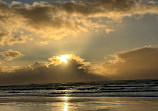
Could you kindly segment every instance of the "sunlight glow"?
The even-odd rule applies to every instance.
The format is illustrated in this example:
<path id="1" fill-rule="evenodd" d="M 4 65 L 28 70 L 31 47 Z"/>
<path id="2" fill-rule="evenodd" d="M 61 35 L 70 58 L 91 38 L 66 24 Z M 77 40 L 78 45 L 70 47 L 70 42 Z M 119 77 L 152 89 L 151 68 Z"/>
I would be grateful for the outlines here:
<path id="1" fill-rule="evenodd" d="M 69 99 L 67 98 L 69 97 L 65 96 L 62 98 L 66 101 Z"/>
<path id="2" fill-rule="evenodd" d="M 61 64 L 62 62 L 67 63 L 68 59 L 70 59 L 71 55 L 67 54 L 66 55 L 62 55 L 57 57 L 58 60 L 59 58 L 60 62 Z"/>

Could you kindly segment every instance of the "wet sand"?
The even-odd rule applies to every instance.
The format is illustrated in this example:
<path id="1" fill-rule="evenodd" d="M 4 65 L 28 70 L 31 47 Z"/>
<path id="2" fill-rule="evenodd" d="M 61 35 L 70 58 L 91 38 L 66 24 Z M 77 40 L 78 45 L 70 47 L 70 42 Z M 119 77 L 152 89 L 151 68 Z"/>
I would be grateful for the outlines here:
<path id="1" fill-rule="evenodd" d="M 0 97 L 0 111 L 158 111 L 158 97 L 68 97 L 64 96 L 66 97 Z"/>

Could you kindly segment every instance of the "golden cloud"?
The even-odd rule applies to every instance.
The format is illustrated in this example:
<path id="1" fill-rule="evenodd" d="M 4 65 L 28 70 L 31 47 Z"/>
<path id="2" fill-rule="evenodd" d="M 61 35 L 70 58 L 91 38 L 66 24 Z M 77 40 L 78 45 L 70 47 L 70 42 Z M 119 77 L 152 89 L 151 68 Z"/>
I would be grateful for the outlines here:
<path id="1" fill-rule="evenodd" d="M 158 77 L 158 67 L 157 69 L 158 63 L 158 48 L 154 48 L 146 47 L 145 48 L 141 48 L 133 50 L 120 53 L 119 53 L 114 56 L 115 58 L 114 60 L 110 60 L 104 63 L 101 67 L 97 68 L 96 72 L 100 72 L 108 77 L 112 79 L 157 79 Z"/>
<path id="2" fill-rule="evenodd" d="M 26 42 L 26 38 L 24 37 L 21 37 L 17 38 L 13 38 L 8 41 L 9 46 L 10 45 L 16 44 L 19 43 L 17 44 L 25 43 Z"/>
<path id="3" fill-rule="evenodd" d="M 0 1 L 0 20 L 3 22 L 0 22 L 1 28 L 7 32 L 8 32 L 8 38 L 13 38 L 13 34 L 12 33 L 17 29 L 16 31 L 19 31 L 19 29 L 23 29 L 28 32 L 36 34 L 40 37 L 51 38 L 56 39 L 60 39 L 64 37 L 76 37 L 83 33 L 86 33 L 92 30 L 100 30 L 100 28 L 105 30 L 105 27 L 107 33 L 114 30 L 110 28 L 106 27 L 106 23 L 104 24 L 97 21 L 93 21 L 92 18 L 95 19 L 100 17 L 104 17 L 112 19 L 119 18 L 121 18 L 125 16 L 130 16 L 134 14 L 140 14 L 140 15 L 148 13 L 157 14 L 158 12 L 158 7 L 156 3 L 145 3 L 136 1 L 126 0 L 84 0 L 86 1 L 80 0 L 82 1 L 74 2 L 76 1 L 60 2 L 49 3 L 45 2 L 35 2 L 32 4 L 25 4 L 17 2 L 12 2 L 12 4 L 8 4 L 4 2 Z M 1 44 L 7 39 L 3 39 L 2 35 L 0 38 Z"/>
<path id="4" fill-rule="evenodd" d="M 100 81 L 110 79 L 157 79 L 158 77 L 158 68 L 157 70 L 158 62 L 158 48 L 154 48 L 146 47 L 145 48 L 141 48 L 129 51 L 118 53 L 114 56 L 115 58 L 106 62 L 103 64 L 98 65 L 96 64 L 92 64 L 77 56 L 73 55 L 68 59 L 68 63 L 66 64 L 62 62 L 59 62 L 60 59 L 56 56 L 49 58 L 50 62 L 46 63 L 36 62 L 32 65 L 26 66 L 28 67 L 12 67 L 12 69 L 14 68 L 14 70 L 9 71 L 6 66 L 4 67 L 0 66 L 0 84 L 2 85 L 17 84 L 30 84 L 47 83 L 68 82 L 75 82 L 96 81 Z"/>
<path id="5" fill-rule="evenodd" d="M 7 37 L 6 38 L 7 34 L 5 33 L 0 33 L 0 45 L 3 45 L 5 40 Z"/>
<path id="6" fill-rule="evenodd" d="M 0 52 L 0 55 L 4 57 L 7 61 L 12 61 L 14 59 L 22 57 L 24 55 L 22 53 L 18 51 L 14 51 L 11 49 L 10 49 L 7 51 Z"/>
<path id="7" fill-rule="evenodd" d="M 74 82 L 79 82 L 98 81 L 105 80 L 107 79 L 103 76 L 94 74 L 88 72 L 88 67 L 87 62 L 84 62 L 82 58 L 75 56 L 73 58 L 68 61 L 68 64 L 60 63 L 62 64 L 54 64 L 54 60 L 49 63 L 46 63 L 36 62 L 32 65 L 30 65 L 26 67 L 17 68 L 13 71 L 7 71 L 6 67 L 0 67 L 0 85 L 4 85 L 27 84 L 43 84 L 49 83 Z M 5 71 L 7 72 L 4 72 Z"/>

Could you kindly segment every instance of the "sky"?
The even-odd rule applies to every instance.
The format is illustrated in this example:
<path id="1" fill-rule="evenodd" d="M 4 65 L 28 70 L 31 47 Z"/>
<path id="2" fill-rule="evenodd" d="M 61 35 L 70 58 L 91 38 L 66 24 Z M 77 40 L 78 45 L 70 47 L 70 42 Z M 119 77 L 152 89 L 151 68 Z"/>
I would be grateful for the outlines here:
<path id="1" fill-rule="evenodd" d="M 107 80 L 148 79 L 158 79 L 158 4 L 158 0 L 28 0 L 0 0 L 0 85 L 28 84 L 66 82 L 73 82 L 96 81 Z M 65 59 L 65 61 L 61 60 Z"/>

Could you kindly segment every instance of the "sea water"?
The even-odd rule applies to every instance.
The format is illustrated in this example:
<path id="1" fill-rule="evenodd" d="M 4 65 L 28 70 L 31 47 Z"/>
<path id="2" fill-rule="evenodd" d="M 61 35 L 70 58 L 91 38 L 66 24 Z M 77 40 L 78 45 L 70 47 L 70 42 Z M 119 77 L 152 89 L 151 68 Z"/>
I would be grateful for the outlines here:
<path id="1" fill-rule="evenodd" d="M 128 81 L 104 81 L 100 82 L 80 83 L 70 83 L 54 84 L 38 85 L 34 84 L 28 85 L 3 86 L 0 86 L 0 111 L 158 111 L 158 80 L 132 80 Z"/>

